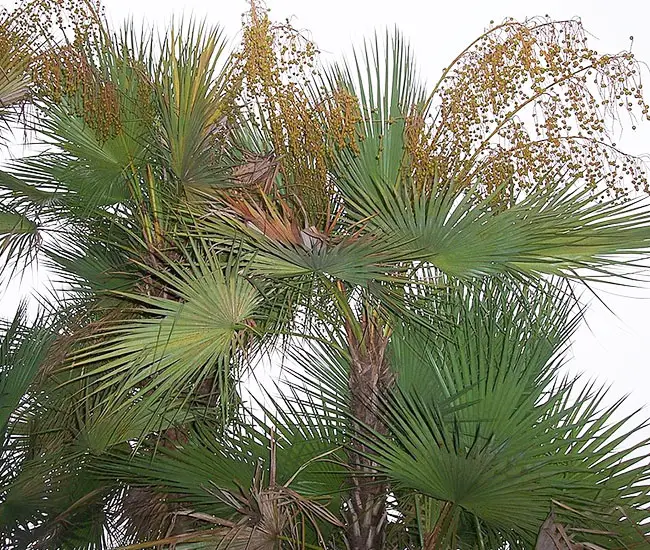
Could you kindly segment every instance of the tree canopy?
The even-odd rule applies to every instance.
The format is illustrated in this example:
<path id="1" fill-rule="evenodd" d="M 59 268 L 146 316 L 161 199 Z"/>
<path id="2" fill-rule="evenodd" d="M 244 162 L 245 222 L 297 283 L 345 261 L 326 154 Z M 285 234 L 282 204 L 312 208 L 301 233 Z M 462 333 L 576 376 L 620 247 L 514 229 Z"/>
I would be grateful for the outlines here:
<path id="1" fill-rule="evenodd" d="M 629 116 L 632 126 L 650 118 L 642 91 L 641 66 L 630 52 L 604 56 L 589 48 L 581 22 L 538 18 L 493 24 L 453 60 L 432 88 L 421 83 L 409 44 L 397 31 L 369 38 L 349 60 L 326 66 L 313 43 L 287 23 L 274 23 L 256 1 L 244 17 L 240 44 L 230 49 L 220 28 L 184 19 L 159 33 L 134 27 L 108 28 L 99 5 L 83 0 L 26 0 L 0 17 L 0 91 L 4 120 L 31 133 L 40 150 L 7 163 L 0 175 L 0 273 L 9 278 L 35 262 L 47 269 L 52 287 L 34 320 L 22 308 L 0 327 L 0 535 L 6 548 L 125 549 L 474 549 L 596 550 L 647 546 L 650 465 L 645 420 L 624 415 L 603 387 L 567 376 L 562 366 L 583 310 L 575 290 L 580 283 L 632 275 L 649 251 L 650 223 L 646 164 L 617 148 L 607 128 Z M 266 360 L 284 364 L 282 380 L 264 381 L 265 399 L 247 399 L 243 381 Z"/>

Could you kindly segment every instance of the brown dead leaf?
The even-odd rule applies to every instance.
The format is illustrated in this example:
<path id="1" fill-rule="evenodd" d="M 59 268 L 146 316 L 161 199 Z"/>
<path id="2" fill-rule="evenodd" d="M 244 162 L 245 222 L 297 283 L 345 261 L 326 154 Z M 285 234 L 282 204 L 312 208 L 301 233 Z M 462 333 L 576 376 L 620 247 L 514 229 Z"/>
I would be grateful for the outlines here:
<path id="1" fill-rule="evenodd" d="M 568 534 L 565 526 L 556 522 L 554 514 L 552 512 L 542 525 L 538 537 L 535 550 L 606 550 L 598 545 L 590 543 L 575 542 Z"/>

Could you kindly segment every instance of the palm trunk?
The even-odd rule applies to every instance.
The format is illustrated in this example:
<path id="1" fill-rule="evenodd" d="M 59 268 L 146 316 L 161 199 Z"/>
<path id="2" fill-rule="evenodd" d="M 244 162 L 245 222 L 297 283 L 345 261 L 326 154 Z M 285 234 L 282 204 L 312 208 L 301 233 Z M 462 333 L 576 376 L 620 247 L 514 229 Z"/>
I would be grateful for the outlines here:
<path id="1" fill-rule="evenodd" d="M 455 508 L 453 502 L 445 502 L 442 506 L 437 520 L 431 531 L 424 534 L 424 543 L 423 550 L 439 550 L 444 547 L 444 542 L 449 538 L 449 529 L 454 519 Z"/>
<path id="2" fill-rule="evenodd" d="M 365 312 L 361 321 L 361 339 L 353 332 L 348 324 L 347 330 L 348 343 L 351 359 L 349 383 L 351 398 L 350 408 L 353 415 L 360 425 L 366 426 L 379 433 L 386 433 L 386 428 L 378 413 L 378 396 L 382 395 L 389 387 L 392 379 L 385 355 L 388 339 L 378 318 L 371 313 Z M 387 514 L 386 504 L 387 486 L 384 479 L 376 474 L 375 463 L 367 457 L 368 448 L 356 439 L 351 445 L 348 458 L 351 474 L 352 490 L 347 505 L 347 541 L 349 550 L 380 550 L 384 545 Z"/>

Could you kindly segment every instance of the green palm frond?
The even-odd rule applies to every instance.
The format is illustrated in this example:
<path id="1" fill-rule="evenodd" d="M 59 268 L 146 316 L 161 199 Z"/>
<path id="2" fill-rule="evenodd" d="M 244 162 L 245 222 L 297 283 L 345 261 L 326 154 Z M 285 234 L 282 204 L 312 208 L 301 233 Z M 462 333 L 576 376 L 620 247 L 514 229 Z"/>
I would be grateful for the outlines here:
<path id="1" fill-rule="evenodd" d="M 0 347 L 0 429 L 2 429 L 3 437 L 7 436 L 8 425 L 12 416 L 19 407 L 35 378 L 47 352 L 53 336 L 46 328 L 36 325 L 31 328 L 26 325 L 26 304 L 22 303 L 19 307 L 12 321 L 2 321 Z"/>
<path id="2" fill-rule="evenodd" d="M 9 208 L 26 212 L 40 213 L 48 206 L 57 203 L 56 189 L 44 189 L 45 185 L 40 180 L 38 185 L 29 184 L 13 175 L 8 172 L 0 170 L 0 194 L 2 197 L 2 202 Z"/>
<path id="3" fill-rule="evenodd" d="M 84 472 L 85 457 L 78 453 L 69 454 L 51 451 L 47 456 L 39 456 L 25 462 L 20 473 L 7 489 L 0 504 L 0 532 L 10 549 L 49 547 L 72 549 L 110 549 L 111 534 L 104 532 L 104 526 L 111 523 L 107 519 L 111 515 L 110 504 L 111 497 L 108 490 L 94 478 Z"/>
<path id="4" fill-rule="evenodd" d="M 532 191 L 519 202 L 501 212 L 494 212 L 491 198 L 478 200 L 466 191 L 455 192 L 444 187 L 433 190 L 430 195 L 404 187 L 393 189 L 379 180 L 371 180 L 373 187 L 379 187 L 376 195 L 370 195 L 356 183 L 362 177 L 367 177 L 368 169 L 351 164 L 345 170 L 354 169 L 354 174 L 346 173 L 342 189 L 353 182 L 346 193 L 352 210 L 357 210 L 358 220 L 367 219 L 370 228 L 383 236 L 399 237 L 409 247 L 411 259 L 428 262 L 451 275 L 464 277 L 508 272 L 531 276 L 550 274 L 577 277 L 579 270 L 591 270 L 602 276 L 610 273 L 612 268 L 623 265 L 648 246 L 648 213 L 646 200 L 639 199 L 625 203 L 594 196 L 587 190 L 571 190 L 571 186 L 553 189 L 555 184 Z"/>
<path id="5" fill-rule="evenodd" d="M 224 182 L 226 176 L 216 160 L 219 155 L 215 149 L 219 148 L 218 136 L 225 133 L 221 127 L 230 114 L 228 110 L 226 92 L 228 68 L 224 66 L 225 42 L 220 28 L 211 28 L 192 22 L 185 24 L 181 22 L 178 28 L 172 27 L 162 43 L 160 60 L 155 69 L 156 81 L 153 89 L 160 114 L 160 137 L 159 154 L 162 162 L 181 186 L 187 190 L 195 188 L 202 189 Z"/>
<path id="6" fill-rule="evenodd" d="M 51 187 L 56 187 L 69 194 L 69 201 L 74 204 L 75 199 L 79 206 L 88 210 L 99 206 L 114 205 L 134 197 L 131 187 L 137 179 L 138 170 L 145 162 L 145 148 L 151 122 L 143 105 L 139 86 L 144 86 L 134 68 L 124 71 L 120 65 L 129 67 L 127 59 L 118 64 L 110 74 L 110 84 L 116 87 L 115 93 L 119 99 L 118 126 L 105 135 L 77 114 L 79 109 L 72 100 L 60 100 L 45 107 L 38 128 L 58 153 L 45 154 L 16 163 L 16 174 L 27 181 L 42 182 Z"/>
<path id="7" fill-rule="evenodd" d="M 36 261 L 41 243 L 41 234 L 39 224 L 23 213 L 13 210 L 3 208 L 0 202 L 0 276 L 2 280 L 10 280 L 17 273 L 21 272 Z"/>
<path id="8" fill-rule="evenodd" d="M 543 289 L 518 295 L 492 282 L 471 293 L 458 286 L 453 290 L 456 321 L 440 328 L 445 337 L 435 334 L 425 338 L 412 329 L 398 332 L 392 346 L 393 366 L 398 380 L 396 394 L 385 403 L 384 413 L 391 437 L 377 436 L 368 441 L 380 469 L 401 489 L 419 493 L 449 505 L 450 518 L 467 513 L 476 517 L 482 528 L 516 547 L 534 543 L 539 527 L 551 509 L 553 501 L 562 503 L 566 510 L 584 511 L 571 517 L 572 526 L 616 533 L 603 540 L 633 543 L 640 536 L 630 524 L 620 524 L 622 515 L 638 516 L 648 504 L 650 473 L 644 459 L 633 454 L 650 443 L 650 438 L 633 447 L 619 447 L 632 434 L 646 426 L 614 421 L 619 404 L 601 411 L 603 391 L 589 388 L 579 393 L 576 380 L 558 379 L 561 354 L 577 320 L 571 317 L 571 301 L 563 288 L 550 296 Z M 599 544 L 603 542 L 597 535 L 590 539 Z"/>
<path id="9" fill-rule="evenodd" d="M 0 535 L 6 548 L 27 548 L 37 540 L 41 544 L 55 544 L 60 548 L 100 548 L 99 544 L 91 547 L 91 540 L 102 540 L 102 522 L 98 514 L 102 512 L 101 494 L 84 482 L 78 462 L 75 471 L 69 467 L 81 457 L 75 456 L 71 459 L 54 450 L 45 450 L 39 443 L 39 435 L 33 424 L 39 413 L 43 411 L 41 403 L 43 392 L 38 379 L 55 337 L 55 332 L 47 319 L 40 318 L 31 326 L 26 325 L 26 308 L 22 304 L 14 320 L 2 326 L 2 339 L 0 343 L 0 426 L 2 430 L 2 446 L 0 450 Z M 87 507 L 95 494 L 95 510 Z M 74 516 L 74 529 L 69 529 L 70 516 Z M 85 528 L 95 530 L 91 537 Z"/>
<path id="10" fill-rule="evenodd" d="M 71 223 L 63 234 L 58 236 L 55 242 L 43 244 L 42 251 L 46 258 L 44 264 L 50 273 L 66 286 L 66 291 L 72 295 L 73 292 L 93 297 L 116 298 L 113 293 L 117 291 L 126 292 L 133 291 L 140 277 L 136 263 L 138 243 L 134 243 L 125 229 L 117 224 L 109 224 L 103 227 L 97 225 L 90 229 L 86 227 L 74 227 Z"/>
<path id="11" fill-rule="evenodd" d="M 345 85 L 358 97 L 362 120 L 359 124 L 360 138 L 355 147 L 337 149 L 332 169 L 337 187 L 345 202 L 347 213 L 353 223 L 365 226 L 366 231 L 376 238 L 400 241 L 406 245 L 411 261 L 426 261 L 453 276 L 489 275 L 511 272 L 527 275 L 552 274 L 575 276 L 578 269 L 589 268 L 606 274 L 635 252 L 647 249 L 649 232 L 648 203 L 643 198 L 623 203 L 577 187 L 576 182 L 568 181 L 561 169 L 550 169 L 544 181 L 539 181 L 537 187 L 518 198 L 514 196 L 507 207 L 497 207 L 502 189 L 486 197 L 480 197 L 477 189 L 460 187 L 440 173 L 426 186 L 415 185 L 406 141 L 405 124 L 412 111 L 423 110 L 423 91 L 417 80 L 413 59 L 402 38 L 397 34 L 390 45 L 382 46 L 376 41 L 355 58 L 353 69 L 343 67 L 332 72 L 330 86 Z"/>
<path id="12" fill-rule="evenodd" d="M 76 371 L 83 369 L 82 377 L 91 377 L 98 393 L 112 387 L 113 397 L 124 399 L 123 407 L 145 396 L 147 402 L 163 405 L 181 395 L 188 399 L 203 384 L 209 380 L 225 411 L 230 405 L 233 377 L 239 378 L 242 359 L 240 353 L 245 347 L 244 342 L 256 333 L 255 325 L 258 318 L 262 298 L 258 290 L 243 277 L 238 276 L 236 266 L 226 263 L 222 264 L 217 256 L 203 257 L 200 249 L 188 257 L 189 265 L 170 262 L 168 273 L 160 271 L 153 273 L 164 285 L 163 295 L 155 296 L 156 284 L 150 288 L 154 295 L 123 293 L 124 297 L 142 306 L 126 318 L 94 335 L 101 342 L 88 346 L 75 354 L 70 366 Z"/>
<path id="13" fill-rule="evenodd" d="M 241 243 L 242 261 L 247 263 L 252 274 L 277 280 L 308 277 L 325 281 L 340 280 L 356 285 L 367 285 L 370 281 L 402 280 L 405 267 L 394 265 L 407 259 L 404 249 L 404 242 L 391 239 L 377 241 L 368 236 L 362 237 L 355 235 L 330 238 L 308 229 L 297 229 L 290 239 L 280 240 L 255 228 L 248 227 L 224 216 L 220 220 L 218 212 L 212 219 L 197 219 L 192 231 L 226 246 L 238 239 Z M 390 268 L 392 275 L 386 273 Z"/>
<path id="14" fill-rule="evenodd" d="M 16 212 L 5 211 L 0 213 L 0 234 L 4 235 L 13 234 L 30 234 L 34 232 L 36 228 L 36 224 L 24 216 Z"/>
<path id="15" fill-rule="evenodd" d="M 413 55 L 405 39 L 397 32 L 392 37 L 387 32 L 383 44 L 376 35 L 374 41 L 367 41 L 361 51 L 355 51 L 353 63 L 334 66 L 327 76 L 327 82 L 330 88 L 342 86 L 348 89 L 358 98 L 361 116 L 360 133 L 363 138 L 356 145 L 358 150 L 341 149 L 334 168 L 340 170 L 342 175 L 361 176 L 353 170 L 363 171 L 362 177 L 351 181 L 341 178 L 340 186 L 347 201 L 354 197 L 353 187 L 357 187 L 359 201 L 365 201 L 369 198 L 388 199 L 390 190 L 395 188 L 403 175 L 403 165 L 406 156 L 404 137 L 406 122 L 412 108 L 416 108 L 425 101 L 426 92 L 418 79 Z M 381 197 L 383 190 L 388 194 Z"/>

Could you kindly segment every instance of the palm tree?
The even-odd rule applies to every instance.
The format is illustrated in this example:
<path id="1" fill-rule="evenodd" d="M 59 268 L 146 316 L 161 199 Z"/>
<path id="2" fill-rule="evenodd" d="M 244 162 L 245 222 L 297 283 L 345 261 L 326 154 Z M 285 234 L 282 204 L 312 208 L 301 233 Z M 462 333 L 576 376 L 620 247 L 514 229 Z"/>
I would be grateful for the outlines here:
<path id="1" fill-rule="evenodd" d="M 286 25 L 275 26 L 253 2 L 240 49 L 228 55 L 221 31 L 189 21 L 170 28 L 161 39 L 130 27 L 112 35 L 93 11 L 89 33 L 40 59 L 32 126 L 49 150 L 14 162 L 2 176 L 6 270 L 37 258 L 47 266 L 57 292 L 43 299 L 43 314 L 29 326 L 23 311 L 4 327 L 0 357 L 3 439 L 0 490 L 0 530 L 7 548 L 272 548 L 278 546 L 309 548 L 543 548 L 552 540 L 561 548 L 635 547 L 647 544 L 648 467 L 642 443 L 625 443 L 642 425 L 615 419 L 620 405 L 604 406 L 605 391 L 562 376 L 563 355 L 582 313 L 568 281 L 607 277 L 633 265 L 650 241 L 650 211 L 645 200 L 622 188 L 605 163 L 599 171 L 589 159 L 616 154 L 641 186 L 642 166 L 598 138 L 585 143 L 558 132 L 548 99 L 567 86 L 574 105 L 592 109 L 593 92 L 581 84 L 582 72 L 557 61 L 574 54 L 585 72 L 595 69 L 613 94 L 636 88 L 630 57 L 585 55 L 578 22 L 507 22 L 490 30 L 456 60 L 430 94 L 417 80 L 411 53 L 401 37 L 371 42 L 349 63 L 318 71 L 315 47 Z M 529 94 L 508 85 L 486 93 L 502 75 L 467 89 L 467 74 L 478 74 L 477 51 L 519 58 Z M 288 380 L 254 407 L 242 399 L 241 382 L 263 356 L 287 363 Z M 546 114 L 537 140 L 516 117 L 533 104 Z M 482 101 L 491 105 L 494 121 L 473 118 Z M 586 133 L 597 122 L 579 118 Z M 523 62 L 545 56 L 549 64 Z"/>

